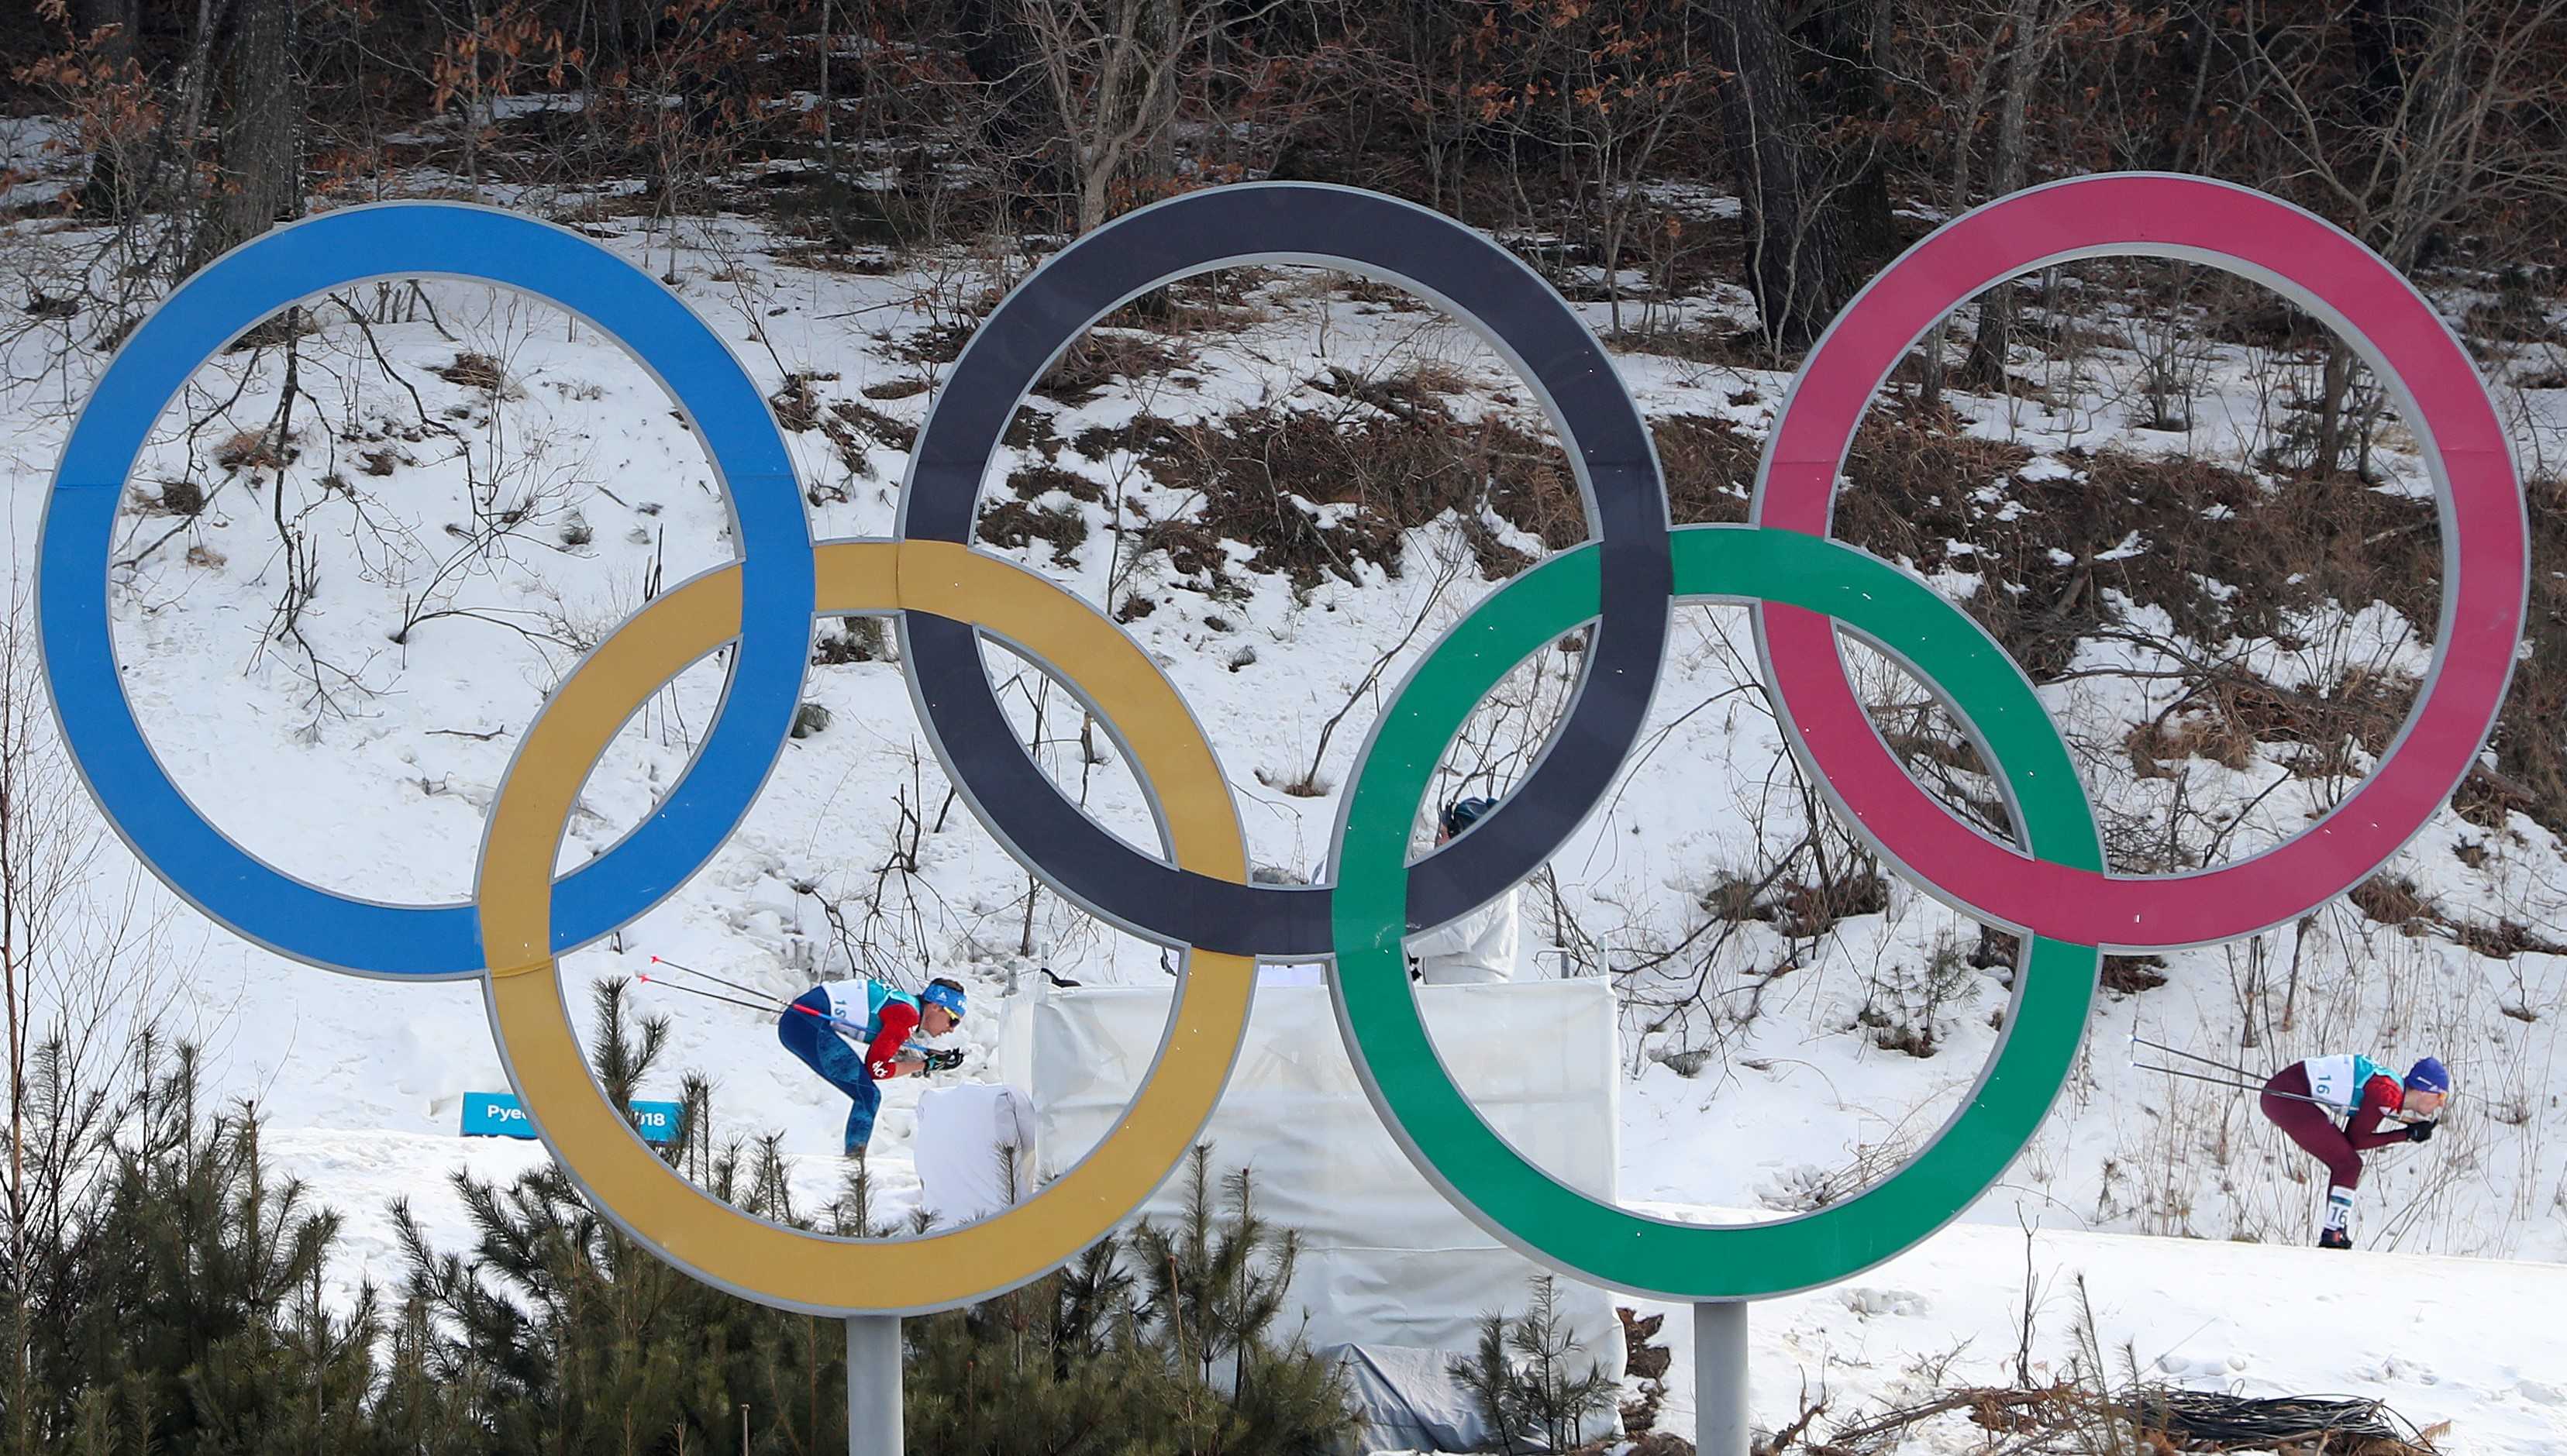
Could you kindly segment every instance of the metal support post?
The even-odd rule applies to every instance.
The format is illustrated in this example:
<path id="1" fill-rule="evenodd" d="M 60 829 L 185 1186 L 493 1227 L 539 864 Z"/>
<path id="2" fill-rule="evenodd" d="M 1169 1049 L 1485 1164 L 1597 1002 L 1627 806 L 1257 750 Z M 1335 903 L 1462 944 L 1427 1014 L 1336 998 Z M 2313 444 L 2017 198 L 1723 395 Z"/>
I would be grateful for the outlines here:
<path id="1" fill-rule="evenodd" d="M 903 1382 L 901 1320 L 898 1315 L 861 1315 L 847 1318 L 848 1456 L 902 1456 L 904 1446 Z"/>
<path id="2" fill-rule="evenodd" d="M 1748 1365 L 1748 1304 L 1742 1300 L 1694 1305 L 1694 1360 L 1697 1456 L 1749 1456 Z"/>

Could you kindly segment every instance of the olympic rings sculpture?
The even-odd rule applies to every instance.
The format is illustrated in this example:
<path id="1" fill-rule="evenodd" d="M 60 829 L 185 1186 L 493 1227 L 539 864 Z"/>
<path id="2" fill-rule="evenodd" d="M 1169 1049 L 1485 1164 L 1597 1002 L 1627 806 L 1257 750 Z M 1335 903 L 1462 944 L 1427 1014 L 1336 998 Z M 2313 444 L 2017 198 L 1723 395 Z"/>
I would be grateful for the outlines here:
<path id="1" fill-rule="evenodd" d="M 1269 182 L 1204 190 L 1128 214 L 1056 254 L 1001 302 L 956 362 L 914 449 L 896 539 L 812 542 L 787 449 L 761 395 L 715 334 L 648 276 L 573 232 L 491 209 L 426 202 L 355 207 L 276 230 L 220 259 L 179 288 L 122 347 L 67 441 L 39 544 L 41 639 L 61 728 L 94 797 L 145 866 L 210 918 L 281 955 L 358 976 L 484 980 L 494 1034 L 526 1110 L 553 1153 L 619 1227 L 696 1277 L 777 1307 L 839 1315 L 952 1309 L 1039 1277 L 1134 1213 L 1210 1118 L 1246 1028 L 1258 959 L 1329 958 L 1340 1030 L 1374 1107 L 1420 1171 L 1489 1233 L 1576 1278 L 1672 1301 L 1759 1299 L 1840 1280 L 1913 1247 L 1987 1189 L 2031 1137 L 2071 1069 L 2107 949 L 2146 951 L 2229 940 L 2291 919 L 2359 882 L 2411 837 L 2467 772 L 2493 725 L 2521 639 L 2528 581 L 2527 519 L 2506 437 L 2466 353 L 2423 297 L 2381 259 L 2325 220 L 2261 193 L 2201 178 L 2131 172 L 2059 181 L 1986 204 L 1920 240 L 1850 304 L 1812 353 L 1770 437 L 1749 525 L 1672 528 L 1649 431 L 1597 341 L 1563 300 L 1506 250 L 1437 213 L 1357 189 Z M 332 288 L 392 275 L 444 275 L 519 289 L 572 311 L 621 343 L 668 389 L 704 441 L 732 510 L 740 558 L 662 594 L 576 668 L 526 731 L 489 816 L 471 904 L 382 905 L 309 886 L 249 855 L 194 809 L 153 756 L 124 696 L 109 629 L 106 556 L 125 481 L 154 420 L 202 361 L 279 309 Z M 1837 476 L 1856 422 L 1896 361 L 1948 309 L 2013 274 L 2112 253 L 2189 258 L 2266 283 L 2332 325 L 2403 405 L 2433 474 L 2446 580 L 2429 677 L 2400 736 L 2360 789 L 2324 818 L 2260 856 L 2182 877 L 2114 876 L 2067 747 L 2020 669 L 1979 626 L 1907 572 L 1827 538 Z M 630 923 L 695 873 L 735 827 L 782 750 L 819 616 L 895 615 L 914 701 L 941 762 L 987 826 L 1054 890 L 1124 930 L 1187 950 L 1168 1032 L 1131 1108 L 1094 1152 L 1020 1206 L 964 1227 L 893 1241 L 835 1240 L 745 1216 L 695 1188 L 648 1149 L 591 1078 L 560 989 L 556 958 Z M 1438 1058 L 1405 974 L 1400 942 L 1496 897 L 1549 858 L 1604 796 L 1644 724 L 1676 604 L 1749 603 L 1785 736 L 1850 824 L 1908 879 L 1969 914 L 2026 936 L 1999 1049 L 1960 1109 L 1909 1164 L 1854 1199 L 1803 1217 L 1741 1228 L 1682 1224 L 1599 1203 L 1546 1175 L 1479 1117 Z M 1568 447 L 1593 537 L 1505 583 L 1424 656 L 1375 726 L 1338 814 L 1331 887 L 1252 884 L 1236 805 L 1204 733 L 1155 664 L 1125 632 L 1042 577 L 969 547 L 983 472 L 1007 423 L 1052 360 L 1095 320 L 1151 288 L 1217 267 L 1284 261 L 1348 270 L 1421 293 L 1474 328 L 1523 376 Z M 1411 863 L 1408 836 L 1435 765 L 1477 701 L 1526 657 L 1580 626 L 1592 631 L 1569 714 L 1527 779 L 1469 833 Z M 550 874 L 577 789 L 621 724 L 679 671 L 727 645 L 736 649 L 706 744 L 656 812 L 609 851 L 557 881 Z M 1084 700 L 1124 747 L 1160 824 L 1163 857 L 1132 849 L 1066 799 L 1014 738 L 981 663 L 985 635 L 1032 659 Z M 1998 778 L 2017 836 L 2002 842 L 1952 815 L 1905 774 L 1854 695 L 1838 643 L 1849 632 L 1902 663 L 1955 714 Z"/>

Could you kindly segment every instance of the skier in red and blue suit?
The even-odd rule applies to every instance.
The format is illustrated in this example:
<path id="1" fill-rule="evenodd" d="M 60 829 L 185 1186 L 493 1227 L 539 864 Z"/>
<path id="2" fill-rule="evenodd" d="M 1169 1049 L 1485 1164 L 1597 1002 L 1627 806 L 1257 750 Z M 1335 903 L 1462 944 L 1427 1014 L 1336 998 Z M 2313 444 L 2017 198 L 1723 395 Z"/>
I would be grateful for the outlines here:
<path id="1" fill-rule="evenodd" d="M 927 1069 L 932 1058 L 905 1043 L 914 1032 L 941 1037 L 959 1024 L 966 1008 L 964 988 L 955 981 L 939 978 L 915 996 L 875 980 L 828 982 L 810 989 L 779 1015 L 778 1034 L 786 1049 L 853 1100 L 844 1131 L 845 1155 L 860 1158 L 869 1142 L 880 1099 L 878 1081 Z M 861 1054 L 841 1036 L 852 1036 L 866 1047 Z"/>
<path id="2" fill-rule="evenodd" d="M 2324 1249 L 2351 1249 L 2350 1216 L 2365 1152 L 2400 1142 L 2424 1142 L 2431 1136 L 2450 1086 L 2444 1065 L 2430 1055 L 2416 1062 L 2403 1081 L 2383 1065 L 2359 1054 L 2312 1057 L 2284 1068 L 2269 1079 L 2259 1100 L 2263 1115 L 2328 1167 L 2331 1182 L 2325 1226 L 2317 1242 Z"/>

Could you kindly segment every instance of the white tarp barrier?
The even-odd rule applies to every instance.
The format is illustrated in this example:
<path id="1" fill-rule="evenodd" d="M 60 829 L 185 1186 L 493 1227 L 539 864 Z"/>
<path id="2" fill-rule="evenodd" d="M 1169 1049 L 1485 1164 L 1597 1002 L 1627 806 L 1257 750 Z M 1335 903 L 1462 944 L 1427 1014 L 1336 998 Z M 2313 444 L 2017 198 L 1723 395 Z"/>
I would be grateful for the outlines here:
<path id="1" fill-rule="evenodd" d="M 1537 1266 L 1481 1231 L 1418 1174 L 1372 1111 L 1344 1049 L 1325 988 L 1260 984 L 1249 1035 L 1207 1132 L 1217 1175 L 1249 1164 L 1263 1217 L 1298 1231 L 1302 1248 L 1283 1329 L 1296 1328 L 1305 1310 L 1310 1343 L 1401 1346 L 1468 1354 L 1483 1311 L 1524 1312 Z M 1618 1019 L 1609 985 L 1597 979 L 1419 988 L 1422 1008 L 1441 1056 L 1484 1117 L 1518 1149 L 1572 1188 L 1610 1202 L 1615 1196 L 1618 1155 Z M 1165 1033 L 1170 988 L 1039 989 L 1008 1004 L 1000 1039 L 1009 1079 L 1031 1088 L 1041 1176 L 1055 1177 L 1087 1153 L 1126 1107 Z M 1619 1376 L 1624 1343 L 1608 1293 L 1563 1279 L 1559 1304 L 1591 1357 Z M 1168 1219 L 1182 1210 L 1182 1177 L 1167 1182 L 1144 1211 Z"/>
<path id="2" fill-rule="evenodd" d="M 917 1109 L 917 1131 L 913 1142 L 916 1171 L 922 1184 L 921 1206 L 940 1225 L 966 1223 L 1002 1209 L 1030 1194 L 1034 1175 L 1034 1121 L 1026 1096 L 1004 1084 L 965 1083 L 931 1088 L 921 1094 Z M 1018 1186 L 1009 1190 L 1010 1171 Z"/>
<path id="3" fill-rule="evenodd" d="M 1469 1452 L 1497 1449 L 1501 1440 L 1469 1395 L 1450 1378 L 1449 1352 L 1378 1345 L 1344 1345 L 1320 1351 L 1336 1363 L 1366 1421 L 1361 1446 L 1371 1450 Z"/>

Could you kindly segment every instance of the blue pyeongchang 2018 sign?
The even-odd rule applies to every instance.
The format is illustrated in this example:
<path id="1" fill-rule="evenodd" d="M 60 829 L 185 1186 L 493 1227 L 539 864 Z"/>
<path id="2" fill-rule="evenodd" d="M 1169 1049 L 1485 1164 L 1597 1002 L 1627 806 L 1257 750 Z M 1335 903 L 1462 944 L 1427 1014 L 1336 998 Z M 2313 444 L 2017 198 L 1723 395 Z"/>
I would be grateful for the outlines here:
<path id="1" fill-rule="evenodd" d="M 464 1094 L 460 1131 L 464 1136 L 501 1136 L 528 1139 L 538 1136 L 515 1096 L 510 1094 L 473 1092 Z M 674 1140 L 681 1122 L 684 1105 L 674 1101 L 637 1101 L 629 1104 L 638 1130 L 646 1141 L 657 1144 Z"/>

